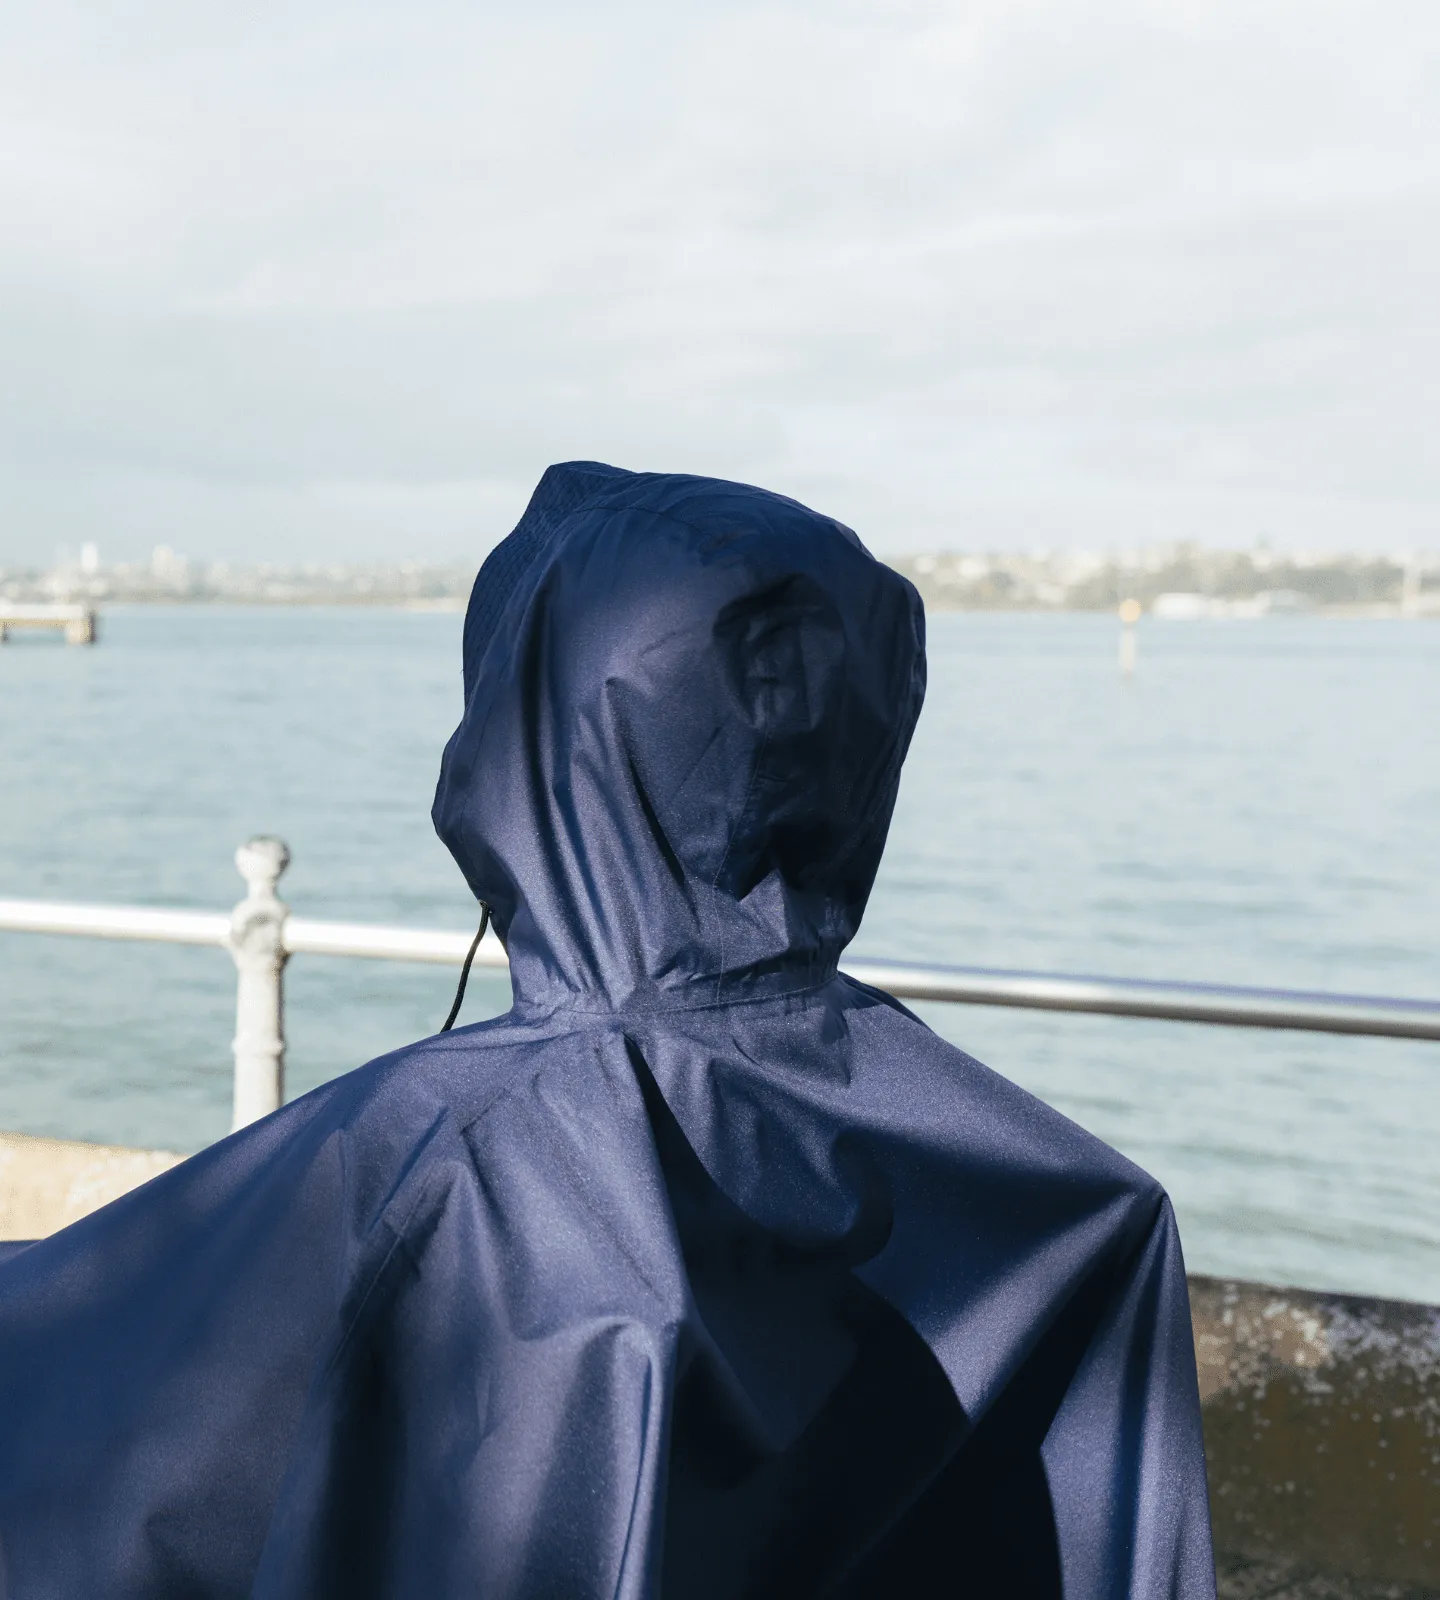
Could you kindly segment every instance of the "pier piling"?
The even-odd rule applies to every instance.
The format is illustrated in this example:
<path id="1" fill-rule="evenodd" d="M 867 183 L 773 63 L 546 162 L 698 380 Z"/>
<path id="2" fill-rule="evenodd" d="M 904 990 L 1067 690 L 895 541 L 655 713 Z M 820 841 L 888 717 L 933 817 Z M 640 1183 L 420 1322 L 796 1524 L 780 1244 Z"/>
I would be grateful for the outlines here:
<path id="1" fill-rule="evenodd" d="M 1126 677 L 1133 675 L 1137 657 L 1137 643 L 1135 625 L 1139 620 L 1142 608 L 1137 600 L 1130 598 L 1122 602 L 1118 610 L 1122 628 L 1119 646 L 1119 668 Z"/>

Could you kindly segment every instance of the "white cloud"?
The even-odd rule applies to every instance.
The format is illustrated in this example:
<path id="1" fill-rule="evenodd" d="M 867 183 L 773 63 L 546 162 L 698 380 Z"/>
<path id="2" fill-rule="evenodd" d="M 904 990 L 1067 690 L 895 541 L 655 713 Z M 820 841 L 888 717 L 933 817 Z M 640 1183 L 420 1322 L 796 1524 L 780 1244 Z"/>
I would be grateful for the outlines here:
<path id="1" fill-rule="evenodd" d="M 476 554 L 504 528 L 545 462 L 575 455 L 744 477 L 798 494 L 852 521 L 879 548 L 962 542 L 1060 545 L 1178 536 L 1379 546 L 1440 543 L 1440 471 L 1428 439 L 1439 354 L 1432 285 L 1440 271 L 1440 13 L 1419 4 L 1030 0 L 966 4 L 534 4 L 526 9 L 468 4 L 76 4 L 11 0 L 0 32 L 0 562 L 92 537 L 115 555 L 162 539 L 199 555 Z"/>

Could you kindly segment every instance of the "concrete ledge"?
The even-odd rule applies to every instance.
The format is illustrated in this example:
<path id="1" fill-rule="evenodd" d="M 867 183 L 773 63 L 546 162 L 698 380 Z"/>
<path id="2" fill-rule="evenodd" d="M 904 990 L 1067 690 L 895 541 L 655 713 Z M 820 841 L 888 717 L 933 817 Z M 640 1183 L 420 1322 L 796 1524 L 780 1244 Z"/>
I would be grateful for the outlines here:
<path id="1" fill-rule="evenodd" d="M 1222 1554 L 1217 1555 L 1218 1600 L 1440 1600 L 1440 1590 L 1425 1586 L 1399 1585 L 1386 1580 L 1357 1578 L 1296 1563 L 1278 1563 Z"/>
<path id="2" fill-rule="evenodd" d="M 184 1159 L 173 1153 L 0 1133 L 0 1240 L 36 1239 L 61 1229 Z"/>
<path id="3" fill-rule="evenodd" d="M 1263 1562 L 1298 1563 L 1357 1578 L 1440 1588 L 1440 1307 L 1196 1277 L 1190 1283 L 1217 1550 Z"/>

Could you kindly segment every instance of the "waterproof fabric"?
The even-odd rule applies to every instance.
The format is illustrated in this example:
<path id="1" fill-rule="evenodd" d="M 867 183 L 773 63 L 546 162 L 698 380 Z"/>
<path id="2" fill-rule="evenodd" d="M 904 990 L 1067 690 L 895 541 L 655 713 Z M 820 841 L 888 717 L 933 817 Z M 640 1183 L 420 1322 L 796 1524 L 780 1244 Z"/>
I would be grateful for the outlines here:
<path id="1" fill-rule="evenodd" d="M 520 526 L 484 566 L 466 619 L 463 718 L 445 754 L 434 821 L 509 948 L 516 1003 L 509 1015 L 410 1046 L 329 1084 L 0 1266 L 0 1592 L 9 1597 L 549 1597 L 1066 1596 L 1073 1600 L 1214 1596 L 1199 1415 L 1182 1258 L 1168 1202 L 1155 1181 L 1064 1118 L 944 1042 L 888 996 L 836 974 L 876 871 L 925 676 L 918 596 L 837 523 L 755 488 L 579 463 L 547 472 Z"/>

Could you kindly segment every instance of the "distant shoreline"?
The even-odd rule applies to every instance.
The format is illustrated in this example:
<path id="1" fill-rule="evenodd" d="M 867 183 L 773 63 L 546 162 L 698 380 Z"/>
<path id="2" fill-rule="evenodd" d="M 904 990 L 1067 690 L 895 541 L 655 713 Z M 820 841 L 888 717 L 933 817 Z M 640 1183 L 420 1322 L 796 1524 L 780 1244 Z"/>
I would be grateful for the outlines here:
<path id="1" fill-rule="evenodd" d="M 390 597 L 348 598 L 299 597 L 291 599 L 220 596 L 161 597 L 130 597 L 87 601 L 96 611 L 109 612 L 144 609 L 222 609 L 255 610 L 397 611 L 420 615 L 463 615 L 467 599 L 431 601 Z M 1336 604 L 1263 612 L 1217 611 L 1193 615 L 1166 615 L 1145 607 L 1141 615 L 1145 622 L 1226 622 L 1311 619 L 1320 620 L 1440 620 L 1440 604 L 1408 610 L 1398 603 Z M 927 614 L 1052 617 L 1067 616 L 1113 617 L 1115 606 L 1013 604 L 964 604 L 922 594 Z"/>
<path id="2" fill-rule="evenodd" d="M 1384 555 L 1218 550 L 1176 543 L 1118 552 L 946 552 L 891 556 L 887 563 L 914 583 L 932 612 L 1059 614 L 1113 614 L 1125 602 L 1150 615 L 1177 620 L 1307 614 L 1377 618 L 1440 615 L 1440 552 Z M 478 568 L 470 563 L 377 562 L 356 564 L 196 563 L 166 546 L 157 546 L 148 562 L 101 566 L 96 546 L 86 545 L 78 560 L 48 569 L 0 570 L 0 605 L 47 603 L 185 605 L 388 607 L 447 613 L 465 608 Z"/>

